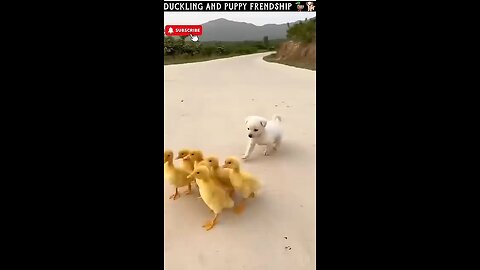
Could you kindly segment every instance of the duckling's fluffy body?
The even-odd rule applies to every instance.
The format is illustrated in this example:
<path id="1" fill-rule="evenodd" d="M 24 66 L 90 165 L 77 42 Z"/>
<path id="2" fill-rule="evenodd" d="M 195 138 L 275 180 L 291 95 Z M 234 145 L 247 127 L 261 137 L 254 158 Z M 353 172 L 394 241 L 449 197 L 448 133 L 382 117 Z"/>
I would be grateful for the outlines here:
<path id="1" fill-rule="evenodd" d="M 218 158 L 214 157 L 209 157 L 205 159 L 208 163 L 212 174 L 216 179 L 218 179 L 221 184 L 227 191 L 231 195 L 233 194 L 234 188 L 230 180 L 230 170 L 220 167 L 219 164 Z"/>
<path id="2" fill-rule="evenodd" d="M 194 167 L 194 161 L 190 159 L 186 159 L 186 158 L 190 153 L 191 150 L 187 149 L 183 149 L 178 152 L 178 155 L 176 159 L 182 159 L 182 168 L 187 171 L 191 173 L 193 171 Z"/>
<path id="3" fill-rule="evenodd" d="M 233 208 L 234 202 L 224 189 L 217 184 L 212 178 L 209 169 L 205 166 L 201 165 L 196 167 L 192 173 L 187 177 L 191 178 L 195 177 L 197 179 L 197 183 L 199 187 L 200 194 L 202 199 L 209 208 L 214 212 L 215 216 L 213 220 L 207 223 L 203 226 L 208 230 L 214 227 L 218 216 L 224 208 Z"/>
<path id="4" fill-rule="evenodd" d="M 230 168 L 229 178 L 232 185 L 237 192 L 241 194 L 243 198 L 253 197 L 257 191 L 261 188 L 261 184 L 255 177 L 248 173 L 240 170 L 240 166 L 238 160 L 232 157 L 225 159 L 224 168 Z"/>
<path id="5" fill-rule="evenodd" d="M 191 191 L 191 181 L 192 180 L 188 179 L 189 172 L 185 170 L 180 168 L 176 168 L 173 163 L 173 152 L 167 149 L 164 153 L 164 178 L 171 184 L 175 186 L 175 193 L 169 197 L 175 200 L 179 196 L 180 196 L 178 192 L 178 188 L 188 186 L 188 192 L 185 194 L 189 194 Z"/>
<path id="6" fill-rule="evenodd" d="M 231 208 L 234 206 L 234 202 L 228 194 L 221 186 L 217 185 L 213 179 L 209 176 L 208 178 L 204 179 L 197 179 L 198 187 L 199 185 L 200 195 L 205 203 L 214 213 L 219 214 L 225 208 Z"/>

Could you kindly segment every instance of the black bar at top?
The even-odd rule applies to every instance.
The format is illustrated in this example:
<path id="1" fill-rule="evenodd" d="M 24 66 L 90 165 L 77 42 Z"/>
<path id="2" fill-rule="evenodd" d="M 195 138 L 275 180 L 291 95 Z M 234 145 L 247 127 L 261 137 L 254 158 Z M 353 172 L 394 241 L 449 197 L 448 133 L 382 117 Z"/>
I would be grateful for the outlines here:
<path id="1" fill-rule="evenodd" d="M 212 1 L 166 1 L 164 4 L 164 12 L 316 12 L 316 1 L 220 1 L 216 2 Z M 309 3 L 313 3 L 313 11 L 309 11 Z"/>

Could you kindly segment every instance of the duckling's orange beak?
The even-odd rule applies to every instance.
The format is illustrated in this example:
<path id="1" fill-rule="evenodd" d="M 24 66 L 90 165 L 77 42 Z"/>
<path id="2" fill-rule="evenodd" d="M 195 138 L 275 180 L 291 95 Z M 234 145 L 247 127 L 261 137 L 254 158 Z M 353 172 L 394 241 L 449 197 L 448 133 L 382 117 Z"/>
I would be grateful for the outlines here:
<path id="1" fill-rule="evenodd" d="M 190 156 L 186 156 L 182 159 L 185 160 L 190 160 L 191 159 Z"/>
<path id="2" fill-rule="evenodd" d="M 187 176 L 187 179 L 191 179 L 193 177 L 194 173 L 192 172 L 191 174 Z"/>
<path id="3" fill-rule="evenodd" d="M 178 156 L 174 159 L 177 160 L 181 158 L 182 157 Z"/>
<path id="4" fill-rule="evenodd" d="M 225 164 L 221 167 L 224 168 L 228 168 L 227 164 Z"/>

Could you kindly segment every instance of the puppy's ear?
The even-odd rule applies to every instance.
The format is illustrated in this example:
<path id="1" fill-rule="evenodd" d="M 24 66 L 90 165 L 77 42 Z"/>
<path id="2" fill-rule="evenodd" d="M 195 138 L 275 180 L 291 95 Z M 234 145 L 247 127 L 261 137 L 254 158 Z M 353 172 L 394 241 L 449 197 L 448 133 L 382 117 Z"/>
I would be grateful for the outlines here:
<path id="1" fill-rule="evenodd" d="M 247 124 L 250 118 L 251 117 L 247 117 L 246 119 L 245 117 L 245 126 Z"/>
<path id="2" fill-rule="evenodd" d="M 267 123 L 267 121 L 263 120 L 261 121 L 260 122 L 263 127 L 266 127 Z"/>

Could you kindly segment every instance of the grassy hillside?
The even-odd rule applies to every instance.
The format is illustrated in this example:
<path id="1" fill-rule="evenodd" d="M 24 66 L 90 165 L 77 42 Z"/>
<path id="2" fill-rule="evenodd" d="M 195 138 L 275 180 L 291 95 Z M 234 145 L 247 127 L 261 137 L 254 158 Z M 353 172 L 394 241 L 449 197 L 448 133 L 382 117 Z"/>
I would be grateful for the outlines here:
<path id="1" fill-rule="evenodd" d="M 298 23 L 288 28 L 287 33 L 288 40 L 280 45 L 277 50 L 277 53 L 264 57 L 264 61 L 274 62 L 312 70 L 316 70 L 316 18 Z"/>
<path id="2" fill-rule="evenodd" d="M 309 20 L 304 21 L 306 22 L 300 22 L 288 28 L 287 33 L 287 39 L 304 43 L 308 44 L 309 43 L 316 41 L 316 17 Z"/>
<path id="3" fill-rule="evenodd" d="M 204 61 L 215 59 L 262 52 L 273 51 L 285 40 L 269 40 L 266 36 L 263 41 L 224 42 L 200 42 L 196 43 L 189 41 L 189 37 L 170 37 L 164 36 L 164 64 L 175 64 Z"/>

